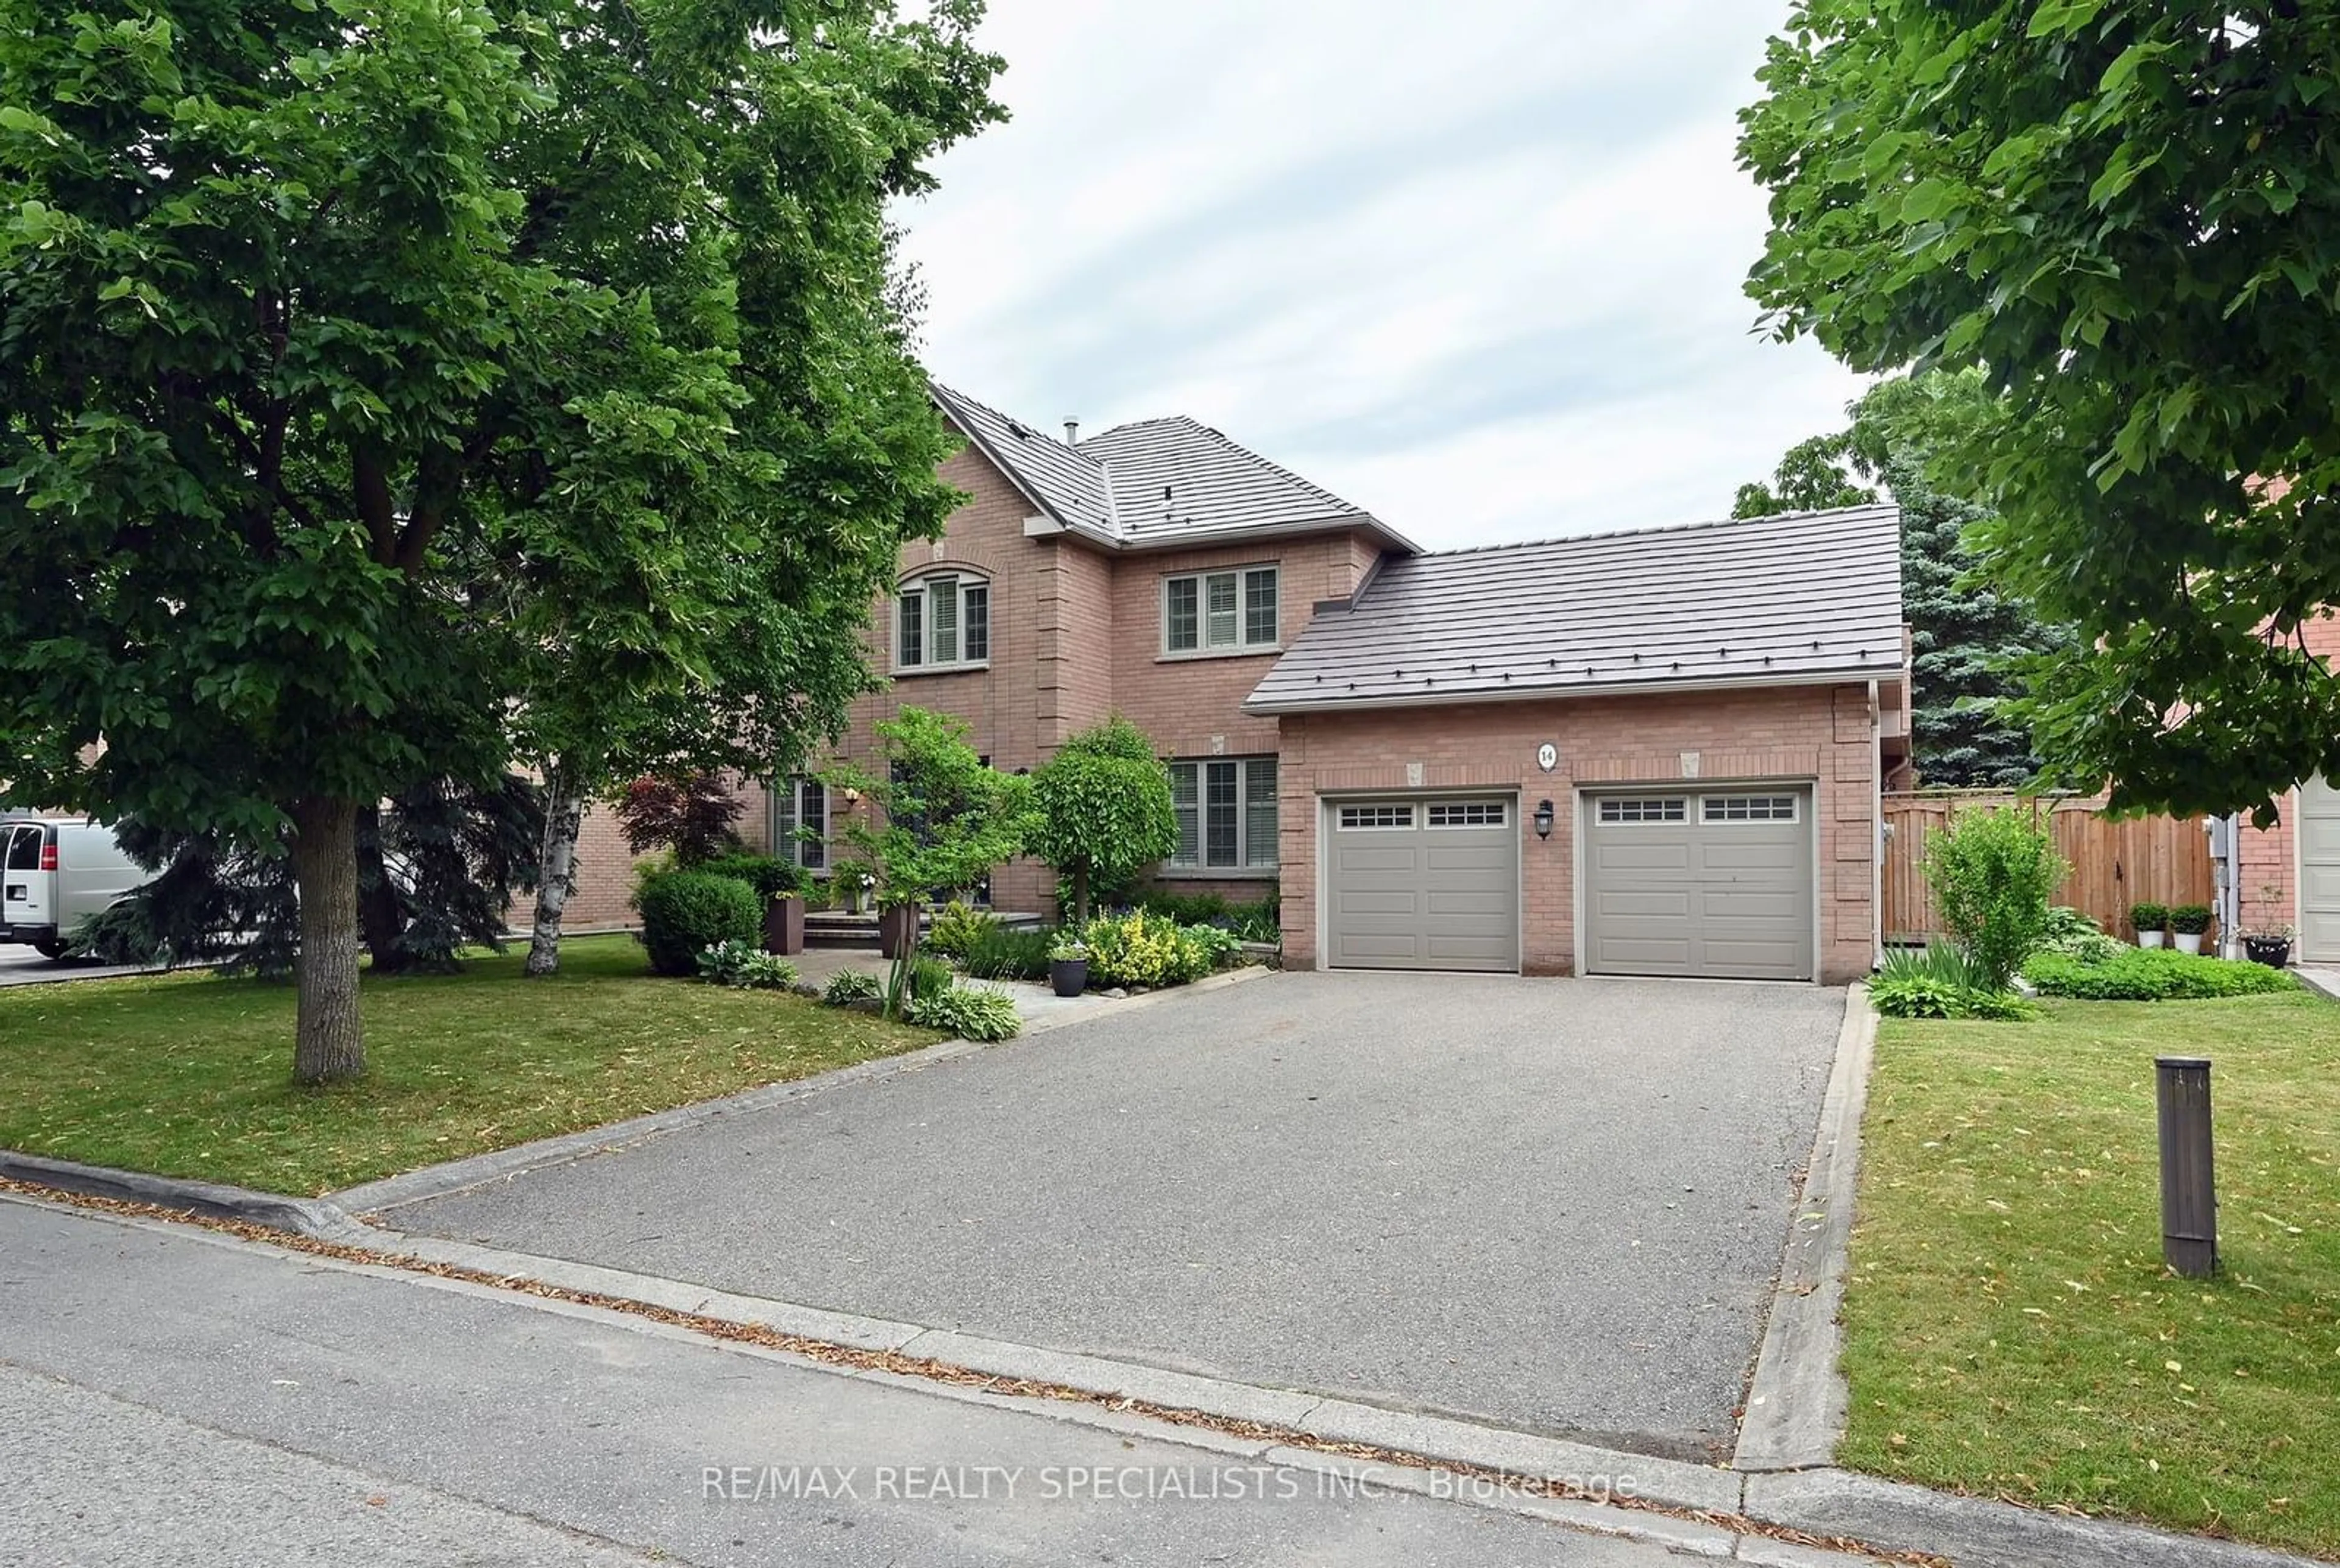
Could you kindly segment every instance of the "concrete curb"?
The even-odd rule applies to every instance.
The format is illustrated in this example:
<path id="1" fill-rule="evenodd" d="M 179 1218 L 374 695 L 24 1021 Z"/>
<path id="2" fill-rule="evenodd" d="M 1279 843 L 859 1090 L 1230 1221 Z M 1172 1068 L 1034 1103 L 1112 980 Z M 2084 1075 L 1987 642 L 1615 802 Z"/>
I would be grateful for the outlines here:
<path id="1" fill-rule="evenodd" d="M 330 1197 L 351 1214 L 375 1214 L 626 1147 L 667 1133 L 725 1116 L 768 1109 L 816 1094 L 938 1065 L 1166 998 L 1216 989 L 1271 972 L 1248 968 L 1211 976 L 1192 984 L 1120 1001 L 1103 1012 L 1030 1022 L 1011 1040 L 984 1043 L 951 1038 L 917 1050 L 613 1123 L 432 1166 L 334 1192 Z"/>
<path id="2" fill-rule="evenodd" d="M 74 1193 L 147 1204 L 192 1214 L 245 1222 L 307 1236 L 350 1245 L 366 1245 L 374 1234 L 329 1200 L 297 1198 L 190 1178 L 181 1178 L 86 1165 L 0 1149 L 0 1177 Z"/>
<path id="3" fill-rule="evenodd" d="M 1879 1019 L 1860 983 L 1849 987 L 1845 1016 L 1806 1174 L 1751 1384 L 1732 1467 L 1741 1472 L 1770 1472 L 1826 1466 L 1831 1462 L 1847 1418 L 1849 1393 L 1838 1367 L 1840 1341 L 1838 1323 L 1855 1210 L 1860 1130 Z"/>
<path id="4" fill-rule="evenodd" d="M 1817 1533 L 1853 1537 L 1889 1550 L 1925 1552 L 1947 1556 L 1960 1568 L 2308 1568 L 2313 1560 L 2207 1538 L 2036 1510 L 1830 1469 L 1748 1477 L 1743 1512 L 1749 1517 Z"/>

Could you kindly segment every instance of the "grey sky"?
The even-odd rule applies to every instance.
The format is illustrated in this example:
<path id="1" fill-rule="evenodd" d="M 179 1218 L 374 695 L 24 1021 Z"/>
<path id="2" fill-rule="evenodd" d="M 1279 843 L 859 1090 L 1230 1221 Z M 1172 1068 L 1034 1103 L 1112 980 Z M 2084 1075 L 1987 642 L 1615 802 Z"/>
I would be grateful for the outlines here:
<path id="1" fill-rule="evenodd" d="M 901 212 L 929 297 L 926 358 L 938 379 L 1047 429 L 1076 413 L 1090 432 L 1127 419 L 1185 412 L 1343 494 L 1433 548 L 1722 516 L 1738 482 L 1767 473 L 1787 444 L 1838 424 L 1859 383 L 1814 346 L 1778 347 L 1750 335 L 1756 310 L 1740 288 L 1764 233 L 1762 197 L 1733 164 L 1734 111 L 1752 95 L 1764 38 L 1786 11 L 1769 0 L 1451 0 L 1438 6 L 1379 0 L 994 0 L 983 37 L 1010 63 L 999 92 L 1016 117 L 940 160 L 942 192 Z"/>

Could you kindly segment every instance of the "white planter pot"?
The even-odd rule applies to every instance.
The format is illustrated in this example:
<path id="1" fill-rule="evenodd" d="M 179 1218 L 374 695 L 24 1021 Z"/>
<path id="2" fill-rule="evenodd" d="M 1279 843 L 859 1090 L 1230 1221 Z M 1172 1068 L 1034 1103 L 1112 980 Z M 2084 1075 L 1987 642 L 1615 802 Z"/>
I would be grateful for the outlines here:
<path id="1" fill-rule="evenodd" d="M 2139 931 L 2137 938 L 2138 946 L 2143 948 L 2158 948 L 2164 946 L 2166 933 L 2161 930 Z"/>
<path id="2" fill-rule="evenodd" d="M 2201 949 L 2204 934 L 2199 932 L 2174 933 L 2174 942 L 2177 950 L 2184 953 L 2199 955 Z"/>

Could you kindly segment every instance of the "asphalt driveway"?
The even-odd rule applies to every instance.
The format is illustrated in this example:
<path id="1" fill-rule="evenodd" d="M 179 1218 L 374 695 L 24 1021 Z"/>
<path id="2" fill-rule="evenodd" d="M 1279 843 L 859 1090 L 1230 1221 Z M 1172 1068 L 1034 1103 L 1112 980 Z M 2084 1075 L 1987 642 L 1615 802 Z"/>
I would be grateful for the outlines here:
<path id="1" fill-rule="evenodd" d="M 1728 1454 L 1842 1016 L 1842 994 L 1811 987 L 1369 974 L 1290 974 L 1135 1007 L 917 1071 L 849 1086 L 390 1213 L 396 1226 L 697 1281 L 733 1291 L 1704 1459 Z"/>

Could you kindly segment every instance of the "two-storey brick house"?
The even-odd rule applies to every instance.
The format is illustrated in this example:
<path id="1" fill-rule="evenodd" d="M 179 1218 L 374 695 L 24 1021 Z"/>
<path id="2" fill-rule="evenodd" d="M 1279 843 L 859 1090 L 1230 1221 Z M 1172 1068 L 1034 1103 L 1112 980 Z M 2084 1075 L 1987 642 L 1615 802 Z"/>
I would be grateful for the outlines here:
<path id="1" fill-rule="evenodd" d="M 872 657 L 887 687 L 857 703 L 840 753 L 867 764 L 876 723 L 910 704 L 957 716 L 995 767 L 1036 769 L 1070 735 L 1117 710 L 1146 731 L 1172 769 L 1182 848 L 1157 879 L 1246 898 L 1281 888 L 1287 964 L 1840 978 L 1869 969 L 1877 947 L 1878 788 L 1909 745 L 1896 513 L 1883 508 L 1428 554 L 1372 514 L 1187 418 L 1161 418 L 1063 439 L 937 386 L 937 407 L 967 444 L 941 471 L 967 498 L 938 540 L 905 548 L 896 592 L 872 608 Z M 825 869 L 838 812 L 865 809 L 807 778 L 775 788 L 750 815 L 750 836 Z M 1050 912 L 1056 878 L 1045 865 L 1002 866 L 988 889 L 995 908 Z M 608 918 L 593 861 L 608 858 L 599 832 L 588 834 L 589 907 Z"/>

